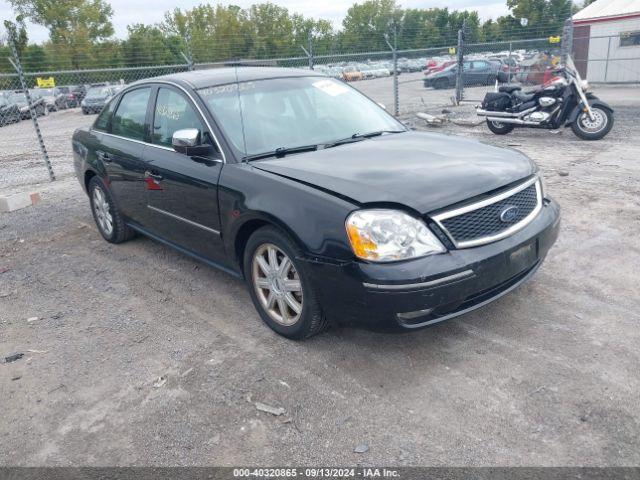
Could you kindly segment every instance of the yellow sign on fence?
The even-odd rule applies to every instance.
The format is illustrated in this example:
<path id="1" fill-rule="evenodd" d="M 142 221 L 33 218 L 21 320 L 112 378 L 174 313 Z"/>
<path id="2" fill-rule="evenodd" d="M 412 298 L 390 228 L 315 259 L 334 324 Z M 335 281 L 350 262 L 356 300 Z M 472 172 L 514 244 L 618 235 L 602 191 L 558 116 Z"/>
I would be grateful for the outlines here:
<path id="1" fill-rule="evenodd" d="M 456 53 L 456 47 L 450 47 L 449 50 L 449 54 L 451 55 L 455 55 Z"/>
<path id="2" fill-rule="evenodd" d="M 559 43 L 561 41 L 561 37 L 559 36 L 550 36 L 548 40 L 549 40 L 549 43 Z"/>
<path id="3" fill-rule="evenodd" d="M 37 77 L 36 82 L 37 80 L 37 86 L 41 88 L 51 88 L 55 87 L 55 81 L 54 77 L 43 78 L 41 77 Z"/>

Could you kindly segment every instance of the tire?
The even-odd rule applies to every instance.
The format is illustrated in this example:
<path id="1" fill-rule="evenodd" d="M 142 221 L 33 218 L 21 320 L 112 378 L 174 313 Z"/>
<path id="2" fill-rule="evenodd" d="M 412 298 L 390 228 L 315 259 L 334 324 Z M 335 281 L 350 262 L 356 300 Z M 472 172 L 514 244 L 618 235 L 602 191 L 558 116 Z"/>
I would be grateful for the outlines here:
<path id="1" fill-rule="evenodd" d="M 591 106 L 592 111 L 596 117 L 596 121 L 591 123 L 591 121 L 586 113 L 580 113 L 576 119 L 571 125 L 572 130 L 577 137 L 584 140 L 599 140 L 605 137 L 613 127 L 614 121 L 613 112 L 607 109 L 596 106 Z M 605 123 L 598 125 L 598 121 Z"/>
<path id="2" fill-rule="evenodd" d="M 514 124 L 509 124 L 487 120 L 487 126 L 491 132 L 497 135 L 504 135 L 510 133 L 514 128 Z"/>
<path id="3" fill-rule="evenodd" d="M 445 89 L 449 87 L 449 81 L 445 78 L 441 78 L 436 80 L 433 82 L 433 88 L 436 89 Z"/>
<path id="4" fill-rule="evenodd" d="M 110 192 L 102 180 L 98 176 L 93 176 L 89 183 L 88 190 L 91 208 L 94 219 L 100 233 L 106 241 L 116 244 L 126 241 L 134 237 L 135 233 L 124 221 L 123 217 L 114 200 Z M 104 219 L 110 219 L 111 229 L 105 227 Z M 100 198 L 104 199 L 104 204 L 100 205 Z"/>
<path id="5" fill-rule="evenodd" d="M 297 259 L 302 257 L 303 253 L 287 235 L 277 228 L 269 226 L 258 229 L 249 239 L 245 248 L 243 262 L 245 279 L 254 305 L 264 322 L 275 332 L 289 339 L 300 340 L 311 337 L 325 330 L 329 325 L 320 305 L 316 294 L 311 283 L 307 265 Z M 282 269 L 284 265 L 289 265 L 283 275 L 273 274 L 277 269 L 271 268 L 274 264 Z M 292 303 L 302 307 L 297 314 L 291 307 Z M 272 297 L 272 306 L 269 311 L 268 302 Z M 284 287 L 287 281 L 292 287 Z M 290 263 L 285 263 L 285 255 Z M 272 262 L 271 252 L 275 254 Z M 260 289 L 259 282 L 265 286 Z M 285 314 L 281 314 L 283 305 Z"/>

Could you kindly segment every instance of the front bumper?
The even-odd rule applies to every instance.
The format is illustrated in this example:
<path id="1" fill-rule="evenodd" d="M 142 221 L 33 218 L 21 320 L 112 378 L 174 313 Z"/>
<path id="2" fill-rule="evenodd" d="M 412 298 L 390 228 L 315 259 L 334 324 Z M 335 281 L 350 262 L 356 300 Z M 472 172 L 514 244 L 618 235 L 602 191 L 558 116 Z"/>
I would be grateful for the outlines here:
<path id="1" fill-rule="evenodd" d="M 96 114 L 101 112 L 104 106 L 104 104 L 84 104 L 86 105 L 82 105 L 82 111 L 85 113 L 89 114 L 91 113 Z"/>
<path id="2" fill-rule="evenodd" d="M 333 323 L 358 326 L 381 330 L 408 330 L 428 326 L 468 312 L 484 305 L 507 293 L 532 276 L 543 261 L 558 235 L 560 220 L 560 208 L 553 200 L 545 199 L 543 209 L 530 224 L 511 236 L 491 244 L 465 249 L 451 250 L 447 253 L 408 261 L 389 264 L 366 263 L 357 261 L 341 264 L 308 260 L 313 282 L 319 294 L 325 313 Z"/>

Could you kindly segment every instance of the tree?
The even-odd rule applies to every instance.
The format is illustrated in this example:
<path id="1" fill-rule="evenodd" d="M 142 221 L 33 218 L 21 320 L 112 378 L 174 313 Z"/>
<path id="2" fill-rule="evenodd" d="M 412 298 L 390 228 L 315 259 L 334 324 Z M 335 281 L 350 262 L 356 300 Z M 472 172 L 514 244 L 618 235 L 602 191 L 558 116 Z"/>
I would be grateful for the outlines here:
<path id="1" fill-rule="evenodd" d="M 361 4 L 356 3 L 350 7 L 343 21 L 343 32 L 341 38 L 343 49 L 349 48 L 353 51 L 375 51 L 389 49 L 383 36 L 392 34 L 395 28 L 399 29 L 403 11 L 396 5 L 395 0 L 367 0 Z"/>
<path id="2" fill-rule="evenodd" d="M 48 28 L 54 53 L 58 62 L 75 68 L 79 68 L 91 59 L 91 47 L 96 41 L 104 40 L 114 34 L 111 19 L 113 13 L 110 5 L 103 0 L 8 0 L 20 15 Z"/>

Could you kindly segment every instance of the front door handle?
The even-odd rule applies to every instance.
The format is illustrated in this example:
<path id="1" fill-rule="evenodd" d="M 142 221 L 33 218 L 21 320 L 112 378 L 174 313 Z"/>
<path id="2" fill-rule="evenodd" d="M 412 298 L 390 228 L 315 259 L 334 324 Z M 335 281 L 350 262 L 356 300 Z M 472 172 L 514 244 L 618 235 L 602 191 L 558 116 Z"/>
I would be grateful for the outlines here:
<path id="1" fill-rule="evenodd" d="M 98 158 L 100 160 L 104 162 L 109 163 L 112 161 L 113 161 L 113 156 L 110 154 L 105 152 L 99 151 L 98 152 L 97 150 L 96 155 Z"/>
<path id="2" fill-rule="evenodd" d="M 162 180 L 163 179 L 162 175 L 154 173 L 150 171 L 146 171 L 145 174 L 145 178 L 150 178 L 158 182 Z"/>

